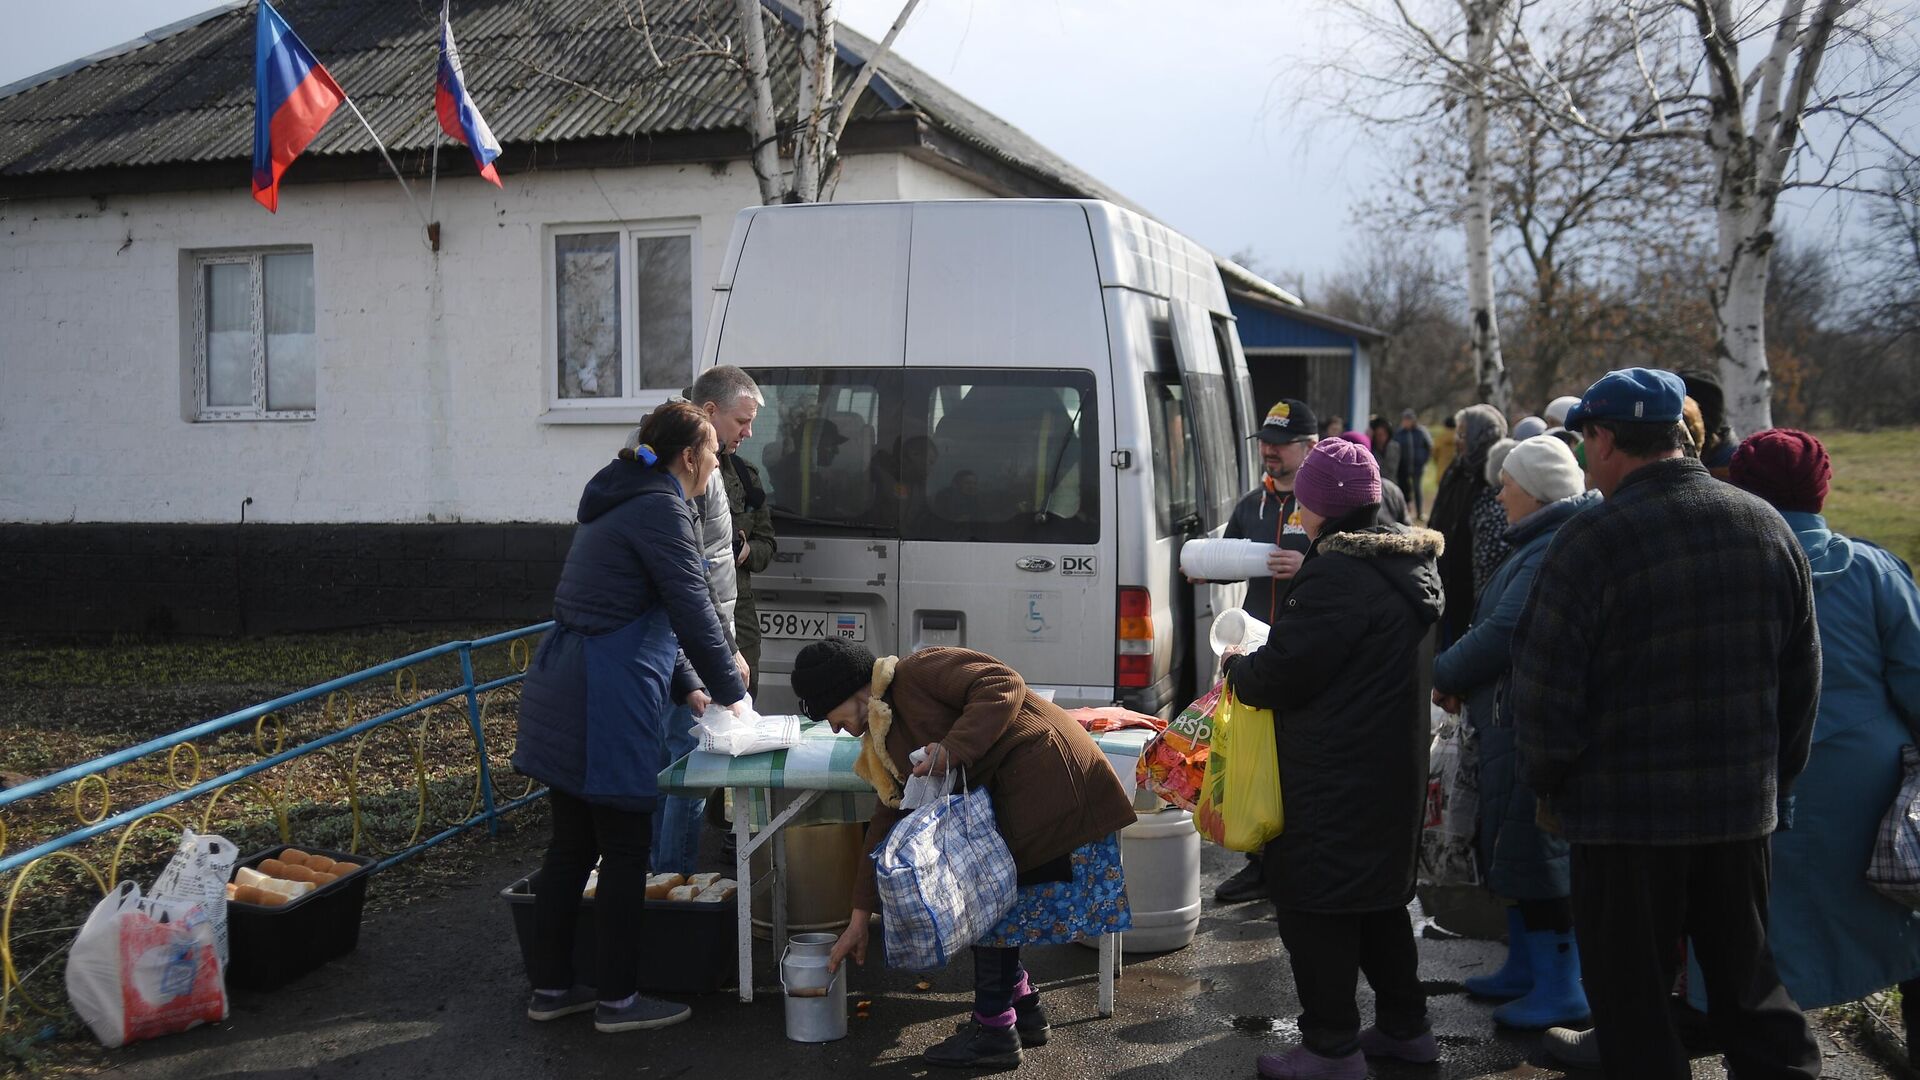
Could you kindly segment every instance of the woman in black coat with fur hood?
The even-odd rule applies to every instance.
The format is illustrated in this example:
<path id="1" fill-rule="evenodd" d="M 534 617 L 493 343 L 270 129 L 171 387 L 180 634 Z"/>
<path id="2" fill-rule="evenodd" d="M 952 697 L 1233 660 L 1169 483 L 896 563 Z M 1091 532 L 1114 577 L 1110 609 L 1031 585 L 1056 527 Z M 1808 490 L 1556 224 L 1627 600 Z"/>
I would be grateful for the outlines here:
<path id="1" fill-rule="evenodd" d="M 1418 958 L 1406 906 L 1412 895 L 1428 772 L 1429 723 L 1426 638 L 1444 608 L 1436 560 L 1445 545 L 1438 532 L 1375 521 L 1382 487 L 1373 457 L 1357 445 L 1333 439 L 1318 444 L 1296 474 L 1295 493 L 1312 544 L 1262 648 L 1231 661 L 1227 676 L 1239 701 L 1274 710 L 1286 831 L 1265 848 L 1266 873 L 1301 1002 L 1301 1045 L 1286 1053 L 1259 1057 L 1259 1073 L 1272 1080 L 1365 1077 L 1367 1054 L 1423 1064 L 1439 1057 L 1416 972 Z M 1377 996 L 1377 1024 L 1362 1033 L 1354 994 L 1356 973 L 1364 973 Z"/>

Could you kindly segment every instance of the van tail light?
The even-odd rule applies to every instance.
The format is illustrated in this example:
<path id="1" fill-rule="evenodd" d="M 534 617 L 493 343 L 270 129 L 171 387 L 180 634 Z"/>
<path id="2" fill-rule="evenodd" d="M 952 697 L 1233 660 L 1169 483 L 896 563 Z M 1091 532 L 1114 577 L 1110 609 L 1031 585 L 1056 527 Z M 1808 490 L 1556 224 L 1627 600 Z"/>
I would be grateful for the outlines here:
<path id="1" fill-rule="evenodd" d="M 1149 591 L 1141 587 L 1121 587 L 1118 591 L 1115 655 L 1116 686 L 1122 688 L 1144 688 L 1152 685 L 1154 634 L 1151 612 L 1152 603 Z"/>

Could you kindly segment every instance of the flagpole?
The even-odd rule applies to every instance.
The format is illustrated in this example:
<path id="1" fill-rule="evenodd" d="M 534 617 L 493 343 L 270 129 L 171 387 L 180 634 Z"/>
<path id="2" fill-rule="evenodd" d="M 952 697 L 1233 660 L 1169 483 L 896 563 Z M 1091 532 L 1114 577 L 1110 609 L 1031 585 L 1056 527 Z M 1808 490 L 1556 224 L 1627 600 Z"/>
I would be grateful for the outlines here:
<path id="1" fill-rule="evenodd" d="M 381 155 L 400 183 L 410 206 L 425 228 L 431 231 L 431 225 L 417 203 L 404 177 L 374 130 L 352 100 L 342 91 L 342 100 L 360 122 L 373 140 Z"/>

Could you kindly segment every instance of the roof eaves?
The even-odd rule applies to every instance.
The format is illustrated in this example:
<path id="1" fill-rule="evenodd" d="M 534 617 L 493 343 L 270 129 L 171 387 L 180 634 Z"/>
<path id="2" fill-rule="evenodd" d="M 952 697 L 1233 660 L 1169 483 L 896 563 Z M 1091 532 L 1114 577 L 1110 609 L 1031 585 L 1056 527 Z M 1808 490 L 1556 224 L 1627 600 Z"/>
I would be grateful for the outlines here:
<path id="1" fill-rule="evenodd" d="M 867 87 L 889 110 L 897 110 L 909 105 L 909 101 L 887 78 L 883 70 L 876 69 Z M 855 68 L 866 67 L 869 57 L 858 52 L 849 45 L 842 34 L 836 32 L 835 39 L 836 59 L 842 64 Z M 798 32 L 804 29 L 804 18 L 780 0 L 761 0 L 762 6 L 774 13 Z"/>
<path id="2" fill-rule="evenodd" d="M 1305 303 L 1301 298 L 1285 289 L 1268 281 L 1249 269 L 1228 258 L 1216 256 L 1216 261 L 1229 289 L 1233 289 L 1272 301 L 1277 301 L 1292 308 L 1305 308 Z"/>
<path id="3" fill-rule="evenodd" d="M 128 41 L 67 62 L 0 87 L 0 100 L 69 74 L 98 62 L 118 56 L 155 43 L 234 10 L 249 6 L 255 0 L 227 0 L 216 7 L 155 29 Z"/>

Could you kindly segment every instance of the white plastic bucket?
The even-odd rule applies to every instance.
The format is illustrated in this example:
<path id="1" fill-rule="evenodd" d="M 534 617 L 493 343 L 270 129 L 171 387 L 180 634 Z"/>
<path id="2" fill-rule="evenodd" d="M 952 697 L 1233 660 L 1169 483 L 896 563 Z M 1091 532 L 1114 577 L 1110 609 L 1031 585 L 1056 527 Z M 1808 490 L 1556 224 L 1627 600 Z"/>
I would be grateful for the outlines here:
<path id="1" fill-rule="evenodd" d="M 1121 832 L 1122 855 L 1132 927 L 1120 937 L 1124 952 L 1165 952 L 1184 948 L 1193 941 L 1200 921 L 1200 838 L 1187 811 L 1173 808 L 1145 815 Z M 1083 946 L 1098 947 L 1098 938 L 1080 941 Z"/>
<path id="2" fill-rule="evenodd" d="M 1228 649 L 1237 647 L 1245 651 L 1251 651 L 1265 644 L 1271 631 L 1269 625 L 1250 615 L 1243 608 L 1233 608 L 1215 615 L 1209 635 L 1210 643 L 1217 657 L 1223 656 Z"/>

